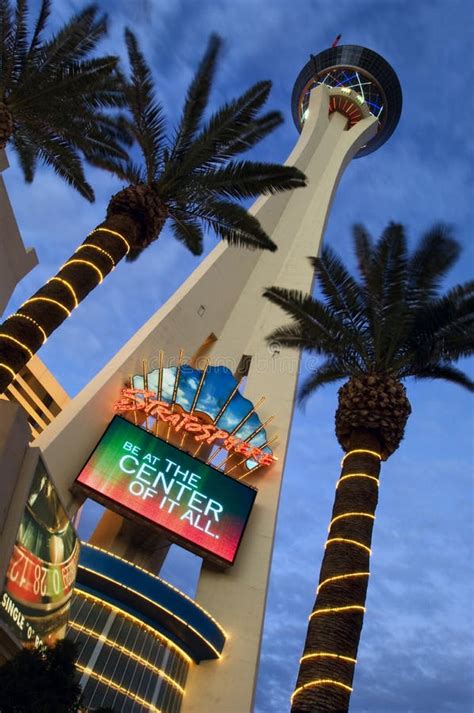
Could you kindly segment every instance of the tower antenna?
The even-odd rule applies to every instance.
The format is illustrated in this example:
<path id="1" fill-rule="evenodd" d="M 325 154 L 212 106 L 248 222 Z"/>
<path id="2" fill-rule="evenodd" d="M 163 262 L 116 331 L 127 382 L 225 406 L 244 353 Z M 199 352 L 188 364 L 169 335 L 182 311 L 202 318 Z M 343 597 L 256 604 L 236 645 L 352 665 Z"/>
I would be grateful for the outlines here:
<path id="1" fill-rule="evenodd" d="M 342 36 L 341 34 L 338 34 L 332 44 L 331 47 L 334 48 L 337 46 Z"/>

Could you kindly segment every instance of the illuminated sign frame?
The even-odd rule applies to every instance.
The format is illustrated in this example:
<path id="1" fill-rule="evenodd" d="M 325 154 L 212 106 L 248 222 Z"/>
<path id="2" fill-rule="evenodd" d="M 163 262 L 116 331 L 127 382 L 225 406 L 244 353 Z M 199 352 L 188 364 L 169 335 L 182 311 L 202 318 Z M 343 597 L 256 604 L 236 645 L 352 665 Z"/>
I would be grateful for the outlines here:
<path id="1" fill-rule="evenodd" d="M 220 566 L 233 566 L 256 498 L 256 489 L 229 476 L 120 416 L 115 416 L 110 423 L 78 475 L 74 485 L 76 489 L 121 515 L 163 532 L 170 541 L 177 542 L 186 549 Z"/>

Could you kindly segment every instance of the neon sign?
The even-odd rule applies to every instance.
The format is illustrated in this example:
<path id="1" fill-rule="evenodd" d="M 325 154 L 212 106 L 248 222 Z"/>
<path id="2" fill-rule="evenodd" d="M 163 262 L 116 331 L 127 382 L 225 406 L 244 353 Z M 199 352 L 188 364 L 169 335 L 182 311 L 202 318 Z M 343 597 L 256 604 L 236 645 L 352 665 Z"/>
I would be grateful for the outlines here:
<path id="1" fill-rule="evenodd" d="M 159 421 L 168 422 L 178 434 L 181 431 L 194 434 L 194 441 L 198 442 L 204 442 L 209 445 L 219 444 L 227 450 L 247 457 L 262 466 L 269 466 L 277 460 L 271 453 L 265 452 L 257 446 L 253 446 L 247 442 L 212 423 L 207 423 L 198 415 L 185 412 L 179 413 L 175 411 L 165 402 L 156 399 L 156 393 L 148 390 L 135 388 L 125 388 L 121 391 L 123 398 L 115 402 L 113 406 L 114 410 L 121 413 L 128 412 L 142 412 L 147 415 L 155 417 Z"/>

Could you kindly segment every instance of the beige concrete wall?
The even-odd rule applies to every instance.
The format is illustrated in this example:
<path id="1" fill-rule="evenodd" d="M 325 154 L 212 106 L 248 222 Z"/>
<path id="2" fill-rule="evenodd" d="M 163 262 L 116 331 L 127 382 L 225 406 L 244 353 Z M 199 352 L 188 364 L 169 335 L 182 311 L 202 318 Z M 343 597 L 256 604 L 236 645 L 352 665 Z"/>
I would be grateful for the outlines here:
<path id="1" fill-rule="evenodd" d="M 4 310 L 6 305 L 17 284 L 38 262 L 35 250 L 24 246 L 7 193 L 3 179 L 0 175 L 0 315 Z M 0 174 L 9 166 L 5 151 L 0 150 Z"/>
<path id="2" fill-rule="evenodd" d="M 64 410 L 36 441 L 71 513 L 79 506 L 68 490 L 113 414 L 111 406 L 128 375 L 142 371 L 142 359 L 151 359 L 162 348 L 171 356 L 183 347 L 188 357 L 196 352 L 211 333 L 218 337 L 209 350 L 211 363 L 226 363 L 232 369 L 236 368 L 243 354 L 253 357 L 244 394 L 255 402 L 263 393 L 268 399 L 259 411 L 262 421 L 275 414 L 270 436 L 276 431 L 280 438 L 276 453 L 280 460 L 271 470 L 253 480 L 260 490 L 236 563 L 232 569 L 222 573 L 203 567 L 196 599 L 215 616 L 230 635 L 221 661 L 203 663 L 190 672 L 182 713 L 249 713 L 252 709 L 279 495 L 291 422 L 299 359 L 296 354 L 283 350 L 272 355 L 264 337 L 282 321 L 281 311 L 261 298 L 263 288 L 274 284 L 306 290 L 311 288 L 313 274 L 306 257 L 318 253 L 334 191 L 343 170 L 357 150 L 376 133 L 376 120 L 367 117 L 347 132 L 345 118 L 337 113 L 328 118 L 328 89 L 321 87 L 312 93 L 308 116 L 301 136 L 287 163 L 299 166 L 308 175 L 308 186 L 294 192 L 258 199 L 250 212 L 257 216 L 280 248 L 275 254 L 236 249 L 223 244 L 218 245 L 175 293 Z"/>
<path id="3" fill-rule="evenodd" d="M 0 394 L 0 401 L 7 400 L 17 403 L 24 409 L 28 417 L 30 428 L 30 441 L 34 440 L 47 427 L 70 400 L 69 396 L 43 362 L 35 354 L 7 388 L 4 394 Z"/>

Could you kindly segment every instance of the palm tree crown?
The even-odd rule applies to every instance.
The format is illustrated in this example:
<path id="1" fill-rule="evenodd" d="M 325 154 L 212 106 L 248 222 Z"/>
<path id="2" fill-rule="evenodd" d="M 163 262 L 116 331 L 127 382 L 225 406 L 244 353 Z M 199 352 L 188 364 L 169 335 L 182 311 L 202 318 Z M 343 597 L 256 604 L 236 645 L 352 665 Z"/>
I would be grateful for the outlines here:
<path id="1" fill-rule="evenodd" d="M 81 159 L 81 154 L 87 159 L 127 156 L 120 143 L 131 144 L 127 132 L 121 127 L 120 118 L 115 119 L 106 114 L 103 109 L 124 105 L 124 100 L 121 79 L 116 69 L 118 58 L 112 56 L 90 57 L 107 30 L 106 16 L 98 16 L 97 8 L 92 4 L 75 15 L 54 35 L 48 39 L 43 38 L 50 13 L 50 0 L 43 0 L 32 33 L 28 31 L 28 0 L 17 0 L 15 11 L 8 0 L 0 0 L 0 150 L 9 143 L 16 152 L 27 183 L 32 181 L 38 160 L 45 163 L 89 200 L 93 200 L 94 194 L 84 175 Z"/>
<path id="2" fill-rule="evenodd" d="M 443 278 L 459 256 L 460 248 L 445 225 L 437 225 L 425 234 L 413 252 L 409 254 L 404 228 L 392 222 L 375 244 L 363 226 L 355 226 L 354 239 L 359 275 L 354 278 L 331 249 L 325 248 L 321 256 L 312 260 L 322 293 L 322 300 L 297 291 L 273 287 L 265 290 L 265 296 L 292 317 L 292 323 L 275 330 L 268 338 L 287 347 L 303 348 L 320 356 L 323 360 L 302 385 L 300 396 L 303 400 L 321 386 L 348 377 L 349 381 L 341 387 L 336 415 L 336 434 L 345 454 L 337 487 L 314 607 L 310 616 L 306 640 L 295 690 L 292 697 L 292 713 L 347 713 L 364 614 L 369 573 L 372 533 L 378 497 L 380 466 L 399 446 L 411 408 L 402 381 L 408 377 L 449 380 L 474 392 L 474 382 L 452 364 L 474 352 L 474 281 L 455 286 L 443 294 L 440 289 Z"/>
<path id="3" fill-rule="evenodd" d="M 324 361 L 303 384 L 301 394 L 302 400 L 320 386 L 348 377 L 377 373 L 400 379 L 410 377 L 448 380 L 474 390 L 474 384 L 463 372 L 453 367 L 452 363 L 472 353 L 474 346 L 474 280 L 455 287 L 440 295 L 440 282 L 459 257 L 460 248 L 446 225 L 436 225 L 424 235 L 416 249 L 409 256 L 404 228 L 392 222 L 375 245 L 364 227 L 358 224 L 354 229 L 354 242 L 360 279 L 354 278 L 331 248 L 325 246 L 321 257 L 311 258 L 323 296 L 321 300 L 297 291 L 273 287 L 265 291 L 265 296 L 286 311 L 293 319 L 293 324 L 275 330 L 269 339 L 281 342 L 283 346 L 303 348 L 324 357 Z"/>
<path id="4" fill-rule="evenodd" d="M 139 165 L 130 160 L 106 159 L 96 161 L 99 166 L 110 170 L 130 186 L 113 197 L 107 215 L 133 219 L 132 248 L 126 259 L 134 260 L 150 242 L 157 238 L 165 222 L 169 217 L 174 237 L 185 244 L 196 256 L 203 251 L 203 229 L 211 229 L 217 236 L 235 244 L 275 250 L 275 246 L 258 222 L 236 200 L 306 185 L 304 175 L 294 167 L 250 161 L 235 161 L 235 157 L 253 147 L 283 122 L 280 112 L 272 111 L 259 115 L 270 93 L 271 82 L 263 81 L 255 84 L 241 96 L 225 104 L 205 122 L 203 117 L 207 107 L 222 40 L 213 35 L 189 88 L 178 127 L 171 136 L 166 136 L 163 106 L 155 99 L 152 77 L 133 33 L 126 29 L 125 37 L 132 75 L 125 89 L 131 116 L 127 129 L 138 143 L 143 159 Z"/>
<path id="5" fill-rule="evenodd" d="M 297 168 L 275 164 L 233 160 L 236 156 L 253 147 L 283 121 L 279 112 L 260 113 L 272 88 L 270 82 L 257 83 L 238 98 L 226 103 L 205 122 L 203 116 L 207 106 L 221 43 L 219 37 L 213 36 L 188 90 L 180 122 L 172 138 L 166 138 L 162 106 L 155 100 L 152 78 L 134 35 L 126 30 L 126 41 L 131 67 L 131 77 L 123 85 L 131 116 L 121 126 L 137 140 L 142 156 L 142 163 L 137 165 L 132 160 L 95 154 L 87 158 L 101 167 L 112 171 L 129 184 L 111 198 L 105 220 L 94 229 L 54 276 L 0 326 L 0 394 L 5 390 L 18 372 L 41 346 L 47 338 L 124 257 L 134 260 L 153 241 L 157 239 L 168 219 L 175 237 L 182 242 L 195 254 L 202 253 L 204 229 L 210 229 L 219 237 L 235 245 L 272 250 L 277 248 L 256 218 L 248 213 L 240 203 L 240 199 L 305 186 L 305 177 Z"/>

